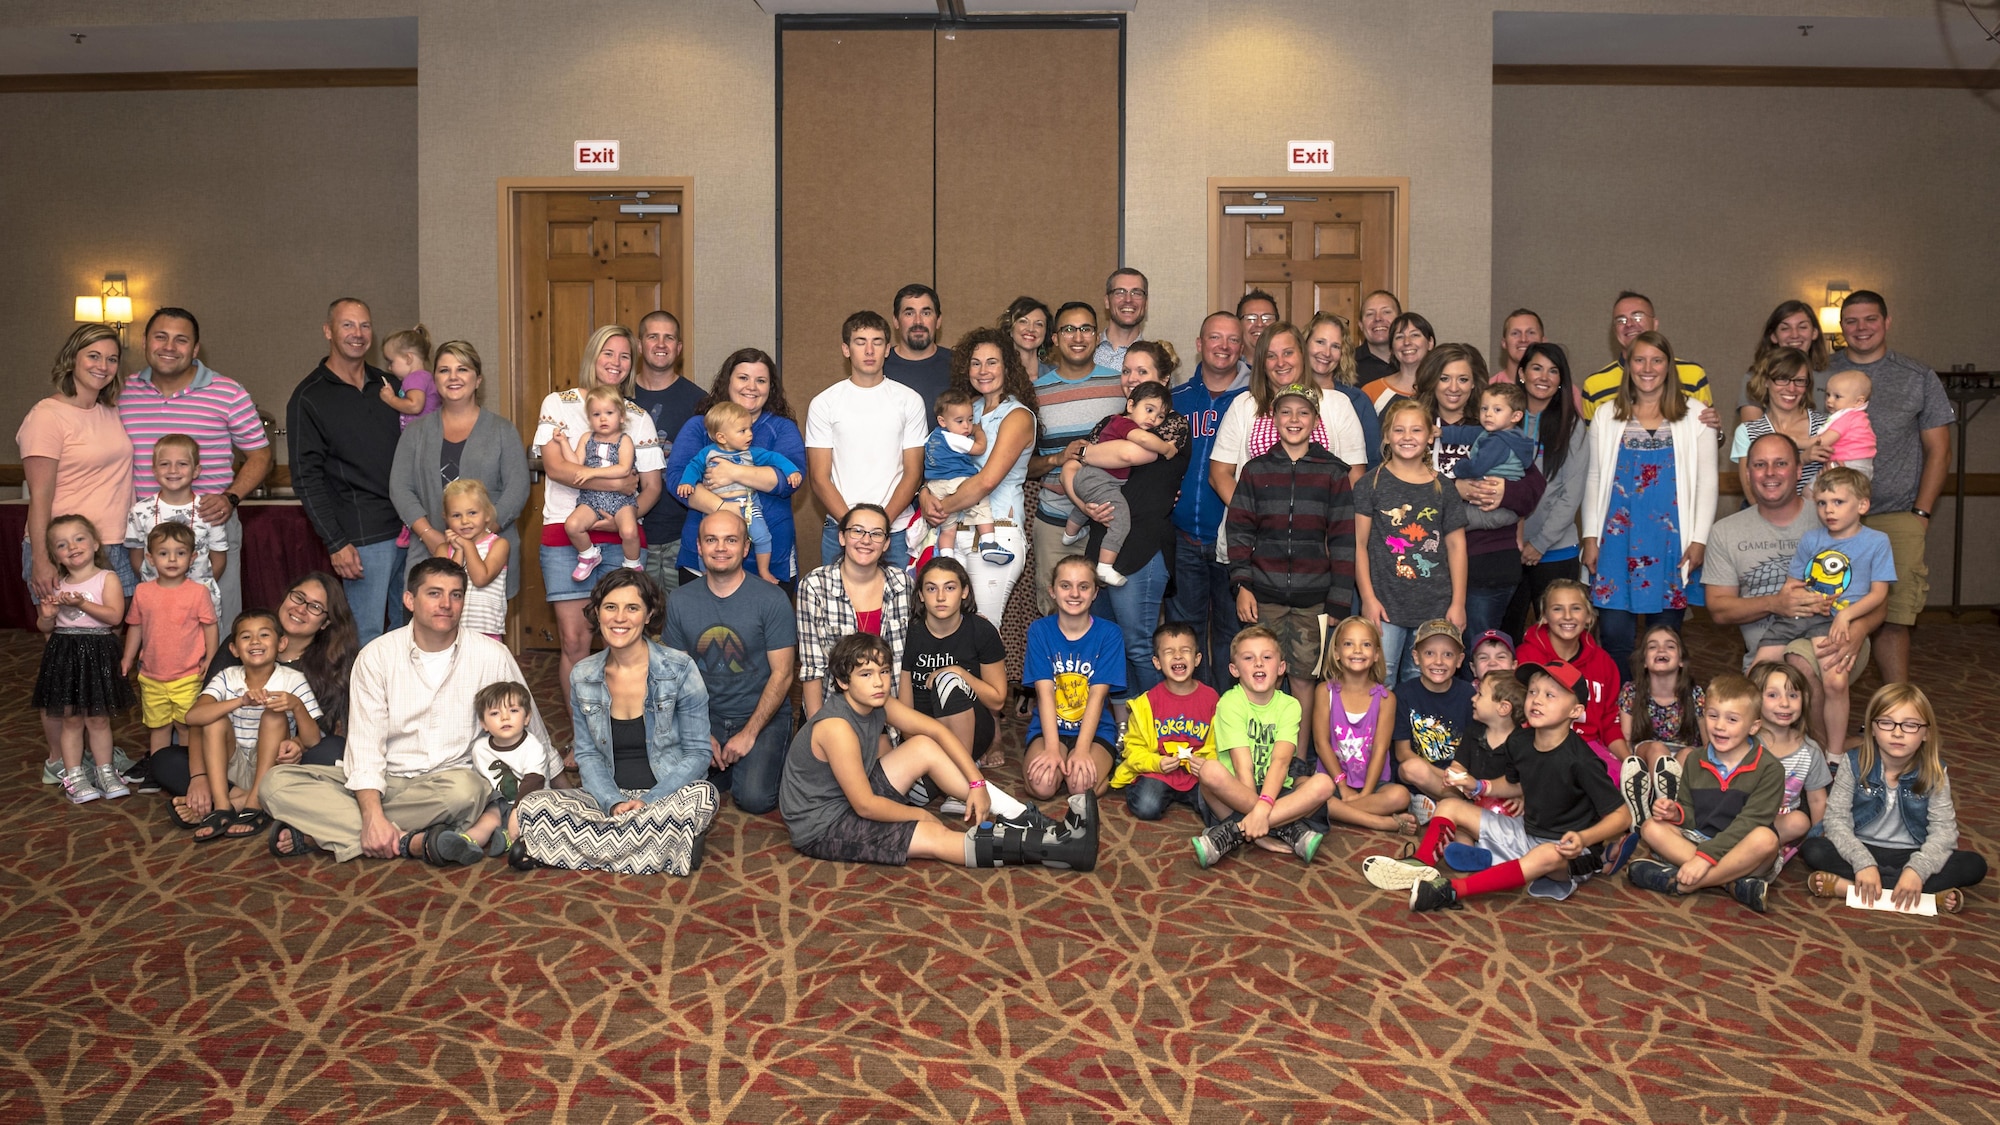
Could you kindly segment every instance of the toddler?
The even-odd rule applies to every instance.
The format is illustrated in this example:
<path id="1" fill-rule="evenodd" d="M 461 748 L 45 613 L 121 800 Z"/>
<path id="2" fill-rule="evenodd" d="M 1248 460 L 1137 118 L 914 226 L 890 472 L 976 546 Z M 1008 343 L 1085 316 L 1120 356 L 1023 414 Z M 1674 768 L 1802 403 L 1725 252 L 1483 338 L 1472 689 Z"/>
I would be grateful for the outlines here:
<path id="1" fill-rule="evenodd" d="M 228 540 L 225 526 L 210 523 L 201 516 L 193 484 L 200 467 L 199 448 L 191 436 L 170 433 L 156 441 L 152 457 L 158 494 L 139 498 L 129 513 L 124 544 L 133 570 L 142 580 L 152 580 L 157 574 L 149 545 L 151 532 L 165 521 L 186 524 L 193 532 L 194 544 L 185 576 L 206 590 L 219 617 L 222 597 L 216 580 L 224 573 L 227 563 Z"/>
<path id="2" fill-rule="evenodd" d="M 1127 579 L 1112 566 L 1131 529 L 1131 510 L 1122 490 L 1131 470 L 1128 466 L 1102 467 L 1088 463 L 1088 451 L 1064 465 L 1062 472 L 1064 490 L 1078 503 L 1066 522 L 1062 543 L 1073 546 L 1084 538 L 1087 517 L 1081 512 L 1081 505 L 1107 503 L 1114 509 L 1100 546 L 1096 574 L 1106 586 L 1123 586 Z M 1146 461 L 1165 455 L 1169 447 L 1153 432 L 1168 415 L 1171 398 L 1167 386 L 1150 382 L 1141 384 L 1128 392 L 1126 413 L 1105 420 L 1091 436 L 1091 448 L 1100 449 L 1121 441 L 1149 455 Z"/>
<path id="3" fill-rule="evenodd" d="M 550 767 L 546 749 L 530 729 L 533 702 L 528 688 L 523 683 L 504 681 L 486 685 L 475 694 L 474 707 L 482 729 L 470 745 L 474 769 L 492 785 L 494 793 L 483 813 L 464 831 L 438 829 L 426 835 L 426 859 L 469 866 L 483 858 L 507 854 L 514 842 L 505 827 L 519 798 L 545 787 L 545 773 Z"/>
<path id="4" fill-rule="evenodd" d="M 72 513 L 53 517 L 44 538 L 47 555 L 61 573 L 55 591 L 39 602 L 37 626 L 48 637 L 30 704 L 45 715 L 44 729 L 51 738 L 51 765 L 60 764 L 59 776 L 64 794 L 75 804 L 129 794 L 112 762 L 111 716 L 130 705 L 130 689 L 120 670 L 120 646 L 113 629 L 124 616 L 125 598 L 117 576 L 100 565 L 102 545 L 89 519 Z M 86 741 L 95 767 L 83 764 Z"/>
<path id="5" fill-rule="evenodd" d="M 590 430 L 583 445 L 583 460 L 580 465 L 570 462 L 562 443 L 556 443 L 560 461 L 574 466 L 572 482 L 578 489 L 577 505 L 565 522 L 565 530 L 579 557 L 571 576 L 573 582 L 584 582 L 601 562 L 601 550 L 590 540 L 591 531 L 617 531 L 627 568 L 642 568 L 636 502 L 633 494 L 588 488 L 591 480 L 625 477 L 633 474 L 636 456 L 633 440 L 624 433 L 625 401 L 615 385 L 600 384 L 590 388 L 583 397 Z"/>
<path id="6" fill-rule="evenodd" d="M 1457 480 L 1476 480 L 1490 477 L 1519 481 L 1534 462 L 1537 443 L 1520 429 L 1528 403 L 1526 392 L 1519 383 L 1490 383 L 1481 392 L 1478 411 L 1481 434 L 1472 442 L 1469 452 L 1455 463 L 1448 474 Z"/>
<path id="7" fill-rule="evenodd" d="M 510 547 L 506 539 L 496 531 L 497 513 L 484 484 L 475 478 L 461 477 L 445 487 L 443 494 L 446 522 L 445 555 L 465 568 L 468 576 L 461 626 L 504 642 L 508 604 L 507 584 Z"/>
<path id="8" fill-rule="evenodd" d="M 753 427 L 757 414 L 732 401 L 721 401 L 712 406 L 705 415 L 705 425 L 711 440 L 689 462 L 675 493 L 685 504 L 698 495 L 737 510 L 747 524 L 759 574 L 766 581 L 777 582 L 770 567 L 773 540 L 756 491 L 742 482 L 722 485 L 712 490 L 703 482 L 710 464 L 721 460 L 743 466 L 772 468 L 794 489 L 803 481 L 802 472 L 789 459 L 773 451 L 753 448 Z"/>
<path id="9" fill-rule="evenodd" d="M 1867 410 L 1872 391 L 1872 379 L 1860 370 L 1846 370 L 1830 376 L 1826 388 L 1826 402 L 1830 415 L 1816 442 L 1828 450 L 1828 463 L 1851 467 L 1872 479 L 1877 440 Z"/>
<path id="10" fill-rule="evenodd" d="M 981 468 L 977 460 L 989 449 L 986 432 L 974 422 L 974 395 L 962 389 L 947 389 L 936 399 L 936 427 L 929 436 L 924 447 L 925 489 L 941 500 L 950 496 Z M 1005 566 L 1015 557 L 997 542 L 990 508 L 983 500 L 956 514 L 937 527 L 934 535 L 938 553 L 950 556 L 955 545 L 958 526 L 961 522 L 971 522 L 976 528 L 976 549 L 988 563 Z"/>
<path id="11" fill-rule="evenodd" d="M 144 724 L 149 730 L 151 753 L 165 748 L 176 733 L 186 739 L 185 717 L 201 686 L 201 674 L 215 655 L 219 641 L 217 616 L 209 591 L 189 578 L 196 540 L 190 527 L 177 521 L 156 525 L 147 536 L 147 556 L 157 577 L 137 584 L 126 618 L 128 626 L 122 669 L 128 675 L 137 668 L 137 688 Z"/>
<path id="12" fill-rule="evenodd" d="M 414 327 L 390 334 L 382 343 L 382 353 L 391 373 L 400 382 L 400 391 L 385 381 L 379 392 L 383 401 L 402 415 L 401 426 L 405 430 L 413 419 L 437 412 L 443 405 L 433 375 L 428 369 L 431 361 L 431 340 L 426 326 L 419 324 Z"/>

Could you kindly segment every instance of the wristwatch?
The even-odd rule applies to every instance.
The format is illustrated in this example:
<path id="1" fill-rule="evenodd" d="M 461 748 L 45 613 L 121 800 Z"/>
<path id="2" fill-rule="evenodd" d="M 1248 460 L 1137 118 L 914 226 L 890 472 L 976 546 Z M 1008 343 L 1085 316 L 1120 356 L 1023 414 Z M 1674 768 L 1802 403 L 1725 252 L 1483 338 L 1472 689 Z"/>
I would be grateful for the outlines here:
<path id="1" fill-rule="evenodd" d="M 1928 521 L 1933 518 L 1932 512 L 1929 510 L 1913 506 L 1910 510 L 1912 514 L 1916 515 Z"/>
<path id="2" fill-rule="evenodd" d="M 243 500 L 240 496 L 232 492 L 226 492 L 222 495 L 230 505 L 232 509 L 238 508 Z"/>

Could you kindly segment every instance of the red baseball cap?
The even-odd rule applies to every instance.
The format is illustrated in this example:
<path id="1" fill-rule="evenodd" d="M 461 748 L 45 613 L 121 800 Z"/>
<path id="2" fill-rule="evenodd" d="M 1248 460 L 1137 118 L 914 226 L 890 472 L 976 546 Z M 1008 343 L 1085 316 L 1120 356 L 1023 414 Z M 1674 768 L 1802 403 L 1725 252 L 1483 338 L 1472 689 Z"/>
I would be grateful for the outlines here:
<path id="1" fill-rule="evenodd" d="M 1526 686 L 1535 674 L 1544 674 L 1555 680 L 1572 694 L 1581 697 L 1580 686 L 1584 678 L 1579 668 L 1567 661 L 1557 659 L 1542 663 L 1531 663 L 1518 666 L 1515 670 L 1516 678 Z"/>

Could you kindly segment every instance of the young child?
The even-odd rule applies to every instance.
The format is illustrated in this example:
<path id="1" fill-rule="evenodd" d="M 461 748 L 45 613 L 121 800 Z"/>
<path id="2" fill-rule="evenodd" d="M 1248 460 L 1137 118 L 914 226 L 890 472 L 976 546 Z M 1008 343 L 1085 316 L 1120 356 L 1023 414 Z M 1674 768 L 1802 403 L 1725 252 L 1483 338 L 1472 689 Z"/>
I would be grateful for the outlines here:
<path id="1" fill-rule="evenodd" d="M 50 763 L 60 762 L 61 787 L 74 804 L 130 795 L 113 764 L 110 716 L 130 706 L 131 692 L 121 669 L 120 647 L 113 629 L 124 617 L 125 597 L 116 575 L 102 565 L 101 544 L 90 520 L 80 515 L 56 515 L 46 528 L 45 547 L 49 559 L 62 573 L 55 590 L 38 605 L 37 628 L 48 636 L 30 704 L 44 715 L 44 728 L 50 739 Z M 87 739 L 93 767 L 86 767 L 83 758 Z"/>
<path id="2" fill-rule="evenodd" d="M 1804 673 L 1787 663 L 1767 662 L 1752 667 L 1748 679 L 1761 689 L 1762 728 L 1758 739 L 1767 750 L 1780 759 L 1786 774 L 1785 794 L 1773 826 L 1780 843 L 1779 868 L 1797 852 L 1799 844 L 1824 818 L 1832 774 L 1819 743 L 1808 732 L 1813 690 Z"/>
<path id="3" fill-rule="evenodd" d="M 1586 587 L 1575 579 L 1556 579 L 1545 590 L 1542 601 L 1542 622 L 1527 629 L 1517 651 L 1520 662 L 1544 664 L 1559 660 L 1575 666 L 1583 676 L 1583 686 L 1579 689 L 1585 710 L 1577 725 L 1577 733 L 1605 765 L 1607 777 L 1616 782 L 1631 750 L 1623 731 L 1618 704 L 1622 678 L 1615 661 L 1600 647 L 1590 631 L 1596 618 Z"/>
<path id="4" fill-rule="evenodd" d="M 379 393 L 383 401 L 402 415 L 401 426 L 405 430 L 413 420 L 441 409 L 442 403 L 433 375 L 429 370 L 432 349 L 430 333 L 421 323 L 412 328 L 394 332 L 382 341 L 381 350 L 390 372 L 400 385 L 400 391 L 385 381 Z"/>
<path id="5" fill-rule="evenodd" d="M 1482 728 L 1462 739 L 1457 756 L 1446 769 L 1446 780 L 1457 795 L 1485 809 L 1510 816 L 1520 816 L 1523 807 L 1519 797 L 1503 799 L 1491 794 L 1492 782 L 1504 778 L 1508 760 L 1506 742 L 1520 729 L 1527 698 L 1526 686 L 1516 677 L 1514 668 L 1495 669 L 1480 676 L 1474 691 L 1472 709 L 1474 721 Z M 1466 846 L 1454 843 L 1447 845 L 1443 854 L 1447 863 L 1458 857 L 1454 850 Z"/>
<path id="6" fill-rule="evenodd" d="M 965 747 L 942 724 L 906 706 L 889 693 L 896 671 L 888 644 L 873 634 L 853 633 L 837 641 L 828 657 L 826 701 L 794 738 L 787 754 L 780 790 L 780 808 L 796 851 L 819 860 L 903 865 L 911 858 L 934 859 L 970 867 L 1041 866 L 1082 871 L 1093 869 L 1098 851 L 1096 797 L 1088 787 L 1070 798 L 1068 811 L 1060 823 L 1001 791 L 984 779 Z M 926 808 L 906 803 L 906 791 L 925 778 L 930 786 L 966 803 L 964 831 L 949 828 Z M 892 725 L 904 734 L 901 743 L 883 753 L 886 727 Z"/>
<path id="7" fill-rule="evenodd" d="M 549 768 L 547 750 L 531 730 L 532 698 L 526 684 L 501 680 L 484 686 L 475 694 L 474 707 L 482 729 L 470 745 L 474 769 L 494 787 L 487 809 L 462 832 L 435 827 L 425 834 L 424 858 L 435 865 L 472 865 L 484 858 L 505 855 L 515 842 L 505 827 L 519 798 L 546 786 L 545 771 Z"/>
<path id="8" fill-rule="evenodd" d="M 1330 821 L 1381 831 L 1414 833 L 1418 827 L 1410 809 L 1409 791 L 1392 780 L 1392 738 L 1397 699 L 1384 683 L 1385 663 L 1378 629 L 1365 618 L 1352 615 L 1335 626 L 1322 672 L 1327 683 L 1315 693 L 1313 731 L 1319 773 L 1333 782 L 1325 810 Z"/>
<path id="9" fill-rule="evenodd" d="M 1389 679 L 1396 683 L 1417 675 L 1408 639 L 1417 624 L 1443 617 L 1463 629 L 1467 578 L 1466 514 L 1457 492 L 1431 466 L 1429 457 L 1438 430 L 1427 407 L 1415 399 L 1397 399 L 1386 406 L 1381 420 L 1387 457 L 1383 464 L 1365 474 L 1355 486 L 1356 580 L 1362 615 L 1382 630 Z"/>
<path id="10" fill-rule="evenodd" d="M 772 537 L 757 491 L 745 484 L 732 483 L 711 491 L 703 482 L 710 465 L 721 460 L 741 466 L 771 468 L 794 489 L 804 480 L 799 467 L 776 451 L 753 448 L 755 413 L 728 399 L 712 406 L 705 415 L 705 425 L 711 440 L 691 458 L 675 493 L 685 503 L 698 498 L 704 508 L 710 504 L 734 507 L 743 517 L 748 527 L 758 572 L 766 582 L 777 582 L 770 568 Z"/>
<path id="11" fill-rule="evenodd" d="M 1148 381 L 1128 392 L 1126 413 L 1105 420 L 1091 433 L 1090 444 L 1097 447 L 1120 441 L 1144 457 L 1121 467 L 1097 467 L 1077 458 L 1066 462 L 1062 471 L 1063 487 L 1078 504 L 1067 520 L 1061 542 L 1072 546 L 1086 537 L 1087 523 L 1081 505 L 1109 503 L 1114 511 L 1101 542 L 1096 573 L 1105 586 L 1122 586 L 1127 579 L 1112 566 L 1131 529 L 1131 510 L 1123 491 L 1132 464 L 1144 463 L 1166 454 L 1168 447 L 1154 432 L 1171 409 L 1171 393 L 1165 385 Z"/>
<path id="12" fill-rule="evenodd" d="M 1520 384 L 1511 382 L 1488 383 L 1479 396 L 1478 414 L 1481 433 L 1472 443 L 1469 452 L 1454 464 L 1450 475 L 1457 480 L 1473 480 L 1495 477 L 1507 480 L 1520 480 L 1534 463 L 1537 450 L 1536 442 L 1520 429 L 1528 404 L 1527 394 Z"/>
<path id="13" fill-rule="evenodd" d="M 586 391 L 584 397 L 590 432 L 584 444 L 582 463 L 572 462 L 563 443 L 557 443 L 557 460 L 573 472 L 578 492 L 577 505 L 565 522 L 565 530 L 579 557 L 571 576 L 574 582 L 584 582 L 601 562 L 601 551 L 589 538 L 592 531 L 614 530 L 620 537 L 625 567 L 643 568 L 634 495 L 586 487 L 592 479 L 615 478 L 633 474 L 636 455 L 632 439 L 624 433 L 624 401 L 617 386 L 600 383 Z"/>
<path id="14" fill-rule="evenodd" d="M 981 471 L 978 459 L 987 452 L 987 435 L 974 421 L 976 396 L 967 390 L 953 388 L 940 393 L 935 403 L 937 427 L 929 434 L 924 449 L 924 488 L 939 499 L 951 497 L 966 480 Z M 990 507 L 982 500 L 940 524 L 912 549 L 912 555 L 935 542 L 937 553 L 948 556 L 955 554 L 959 525 L 970 522 L 976 530 L 976 549 L 986 561 L 1003 566 L 1013 561 L 1015 555 L 997 543 Z"/>
<path id="15" fill-rule="evenodd" d="M 1117 728 L 1106 703 L 1111 692 L 1126 687 L 1126 661 L 1122 631 L 1114 624 L 1089 612 L 1097 594 L 1096 569 L 1084 557 L 1072 554 L 1058 561 L 1052 572 L 1050 590 L 1057 612 L 1031 623 L 1026 636 L 1023 679 L 1034 688 L 1038 702 L 1026 728 L 1025 779 L 1031 796 L 1046 800 L 1065 787 L 1069 793 L 1104 792 L 1111 774 Z"/>
<path id="16" fill-rule="evenodd" d="M 1784 797 L 1786 774 L 1778 756 L 1759 744 L 1762 692 L 1742 675 L 1730 671 L 1710 680 L 1705 696 L 1706 746 L 1682 750 L 1682 781 L 1676 793 L 1657 792 L 1639 832 L 1654 858 L 1633 860 L 1626 872 L 1634 885 L 1663 894 L 1680 895 L 1726 885 L 1735 899 L 1759 913 L 1768 912 L 1766 874 L 1776 861 L 1780 843 L 1772 826 Z"/>
<path id="17" fill-rule="evenodd" d="M 1857 368 L 1834 373 L 1826 383 L 1826 401 L 1829 417 L 1815 443 L 1828 449 L 1827 464 L 1850 468 L 1872 479 L 1877 440 L 1867 411 L 1872 392 L 1872 379 Z"/>
<path id="18" fill-rule="evenodd" d="M 443 493 L 446 525 L 445 556 L 467 569 L 468 580 L 460 626 L 504 642 L 508 604 L 509 543 L 496 531 L 497 514 L 488 491 L 477 478 L 461 477 L 445 486 Z"/>
<path id="19" fill-rule="evenodd" d="M 1485 796 L 1521 799 L 1522 815 L 1508 816 L 1454 797 L 1441 802 L 1416 851 L 1416 865 L 1376 856 L 1364 864 L 1364 874 L 1373 884 L 1391 889 L 1408 880 L 1412 911 L 1456 908 L 1464 897 L 1530 886 L 1530 893 L 1561 900 L 1602 869 L 1605 842 L 1631 829 L 1630 818 L 1602 765 L 1571 727 L 1582 717 L 1586 680 L 1576 666 L 1560 660 L 1545 664 L 1523 663 L 1514 674 L 1527 686 L 1526 727 L 1513 733 L 1506 744 L 1507 764 L 1503 777 L 1486 785 Z M 1480 847 L 1454 853 L 1470 874 L 1450 879 L 1435 869 L 1445 843 L 1479 843 Z"/>
<path id="20" fill-rule="evenodd" d="M 1191 842 L 1200 867 L 1208 868 L 1248 840 L 1269 851 L 1290 851 L 1309 864 L 1324 836 L 1303 823 L 1333 797 L 1333 780 L 1322 772 L 1297 778 L 1291 766 L 1299 747 L 1301 712 L 1297 701 L 1283 691 L 1285 664 L 1278 638 L 1267 627 L 1252 625 L 1238 632 L 1231 642 L 1231 669 L 1238 682 L 1217 703 L 1214 734 L 1219 756 L 1213 766 L 1191 758 L 1203 801 L 1211 812 L 1225 815 Z"/>
<path id="21" fill-rule="evenodd" d="M 124 675 L 137 670 L 137 689 L 144 725 L 149 729 L 149 752 L 158 752 L 176 738 L 187 739 L 185 717 L 201 686 L 201 675 L 215 655 L 219 642 L 217 618 L 209 590 L 188 578 L 196 548 L 194 532 L 185 523 L 169 522 L 156 525 L 147 536 L 147 555 L 156 576 L 137 585 L 125 619 L 128 626 L 121 669 Z"/>
<path id="22" fill-rule="evenodd" d="M 1498 670 L 1511 672 L 1517 665 L 1514 641 L 1505 633 L 1494 629 L 1489 629 L 1473 639 L 1468 648 L 1468 658 L 1470 677 L 1475 682 L 1483 680 L 1487 673 Z"/>
<path id="23" fill-rule="evenodd" d="M 1458 675 L 1463 659 L 1459 630 L 1447 620 L 1432 620 L 1419 627 L 1413 641 L 1420 675 L 1397 685 L 1393 742 L 1397 776 L 1410 792 L 1410 810 L 1419 824 L 1427 824 L 1438 800 L 1452 793 L 1445 771 L 1459 755 L 1465 739 L 1472 736 L 1474 687 Z"/>
<path id="24" fill-rule="evenodd" d="M 1699 721 L 1704 712 L 1704 689 L 1687 669 L 1684 646 L 1679 632 L 1671 626 L 1657 622 L 1649 627 L 1632 659 L 1631 679 L 1621 686 L 1618 697 L 1621 729 L 1632 754 L 1621 763 L 1620 788 L 1629 803 L 1643 787 L 1643 779 L 1663 755 L 1678 758 L 1681 751 L 1700 741 Z M 1642 685 L 1647 694 L 1643 710 L 1638 701 Z M 1634 808 L 1635 823 L 1644 819 L 1644 813 Z"/>
<path id="25" fill-rule="evenodd" d="M 226 721 L 229 738 L 203 745 L 203 763 L 213 810 L 195 825 L 195 843 L 251 837 L 262 831 L 272 820 L 261 808 L 261 780 L 279 760 L 281 745 L 289 741 L 306 750 L 320 742 L 320 706 L 303 672 L 279 662 L 288 640 L 275 613 L 255 608 L 238 615 L 231 628 L 229 648 L 242 664 L 215 673 L 185 717 L 191 727 Z"/>
<path id="26" fill-rule="evenodd" d="M 1921 689 L 1902 682 L 1879 688 L 1866 706 L 1862 744 L 1846 753 L 1828 796 L 1823 835 L 1806 838 L 1799 852 L 1813 872 L 1806 885 L 1816 897 L 1841 898 L 1853 888 L 1862 904 L 1878 903 L 1888 890 L 1889 904 L 1899 911 L 1913 911 L 1932 895 L 1937 911 L 1957 914 L 1964 906 L 1963 889 L 1983 881 L 1988 861 L 1976 852 L 1961 850 L 1949 776 L 1942 759 L 1942 737 L 1931 702 Z"/>
<path id="27" fill-rule="evenodd" d="M 1192 761 L 1213 762 L 1217 756 L 1213 727 L 1219 697 L 1214 689 L 1194 678 L 1200 662 L 1197 634 L 1191 625 L 1169 620 L 1154 630 L 1154 663 L 1164 680 L 1130 702 L 1124 733 L 1122 757 L 1113 771 L 1110 788 L 1124 791 L 1128 808 L 1137 820 L 1160 820 L 1174 803 L 1182 803 L 1199 812 L 1197 767 Z"/>
<path id="28" fill-rule="evenodd" d="M 1238 620 L 1246 624 L 1262 624 L 1278 636 L 1290 675 L 1289 689 L 1304 711 L 1313 707 L 1313 677 L 1321 658 L 1321 619 L 1340 620 L 1352 611 L 1354 567 L 1354 508 L 1348 466 L 1311 439 L 1319 420 L 1318 388 L 1292 384 L 1280 390 L 1272 405 L 1278 443 L 1243 466 L 1228 506 L 1224 528 Z"/>
<path id="29" fill-rule="evenodd" d="M 128 516 L 124 545 L 135 573 L 144 581 L 157 576 L 148 547 L 150 531 L 166 521 L 186 524 L 192 531 L 196 542 L 186 577 L 208 591 L 217 615 L 220 611 L 220 590 L 217 582 L 227 566 L 229 545 L 225 526 L 210 524 L 201 516 L 193 484 L 200 466 L 199 447 L 189 435 L 169 434 L 156 441 L 152 456 L 157 494 L 137 499 Z"/>
<path id="30" fill-rule="evenodd" d="M 1811 639 L 1824 635 L 1846 644 L 1855 628 L 1866 631 L 1863 620 L 1886 602 L 1891 585 L 1897 577 L 1891 544 L 1886 534 L 1861 524 L 1870 507 L 1872 481 L 1853 468 L 1837 466 L 1822 470 L 1814 484 L 1814 500 L 1822 526 L 1806 530 L 1792 559 L 1787 588 L 1805 588 L 1829 598 L 1833 614 L 1797 618 L 1775 617 L 1768 626 L 1754 655 L 1754 663 L 1790 659 L 1805 671 L 1821 677 L 1820 726 L 1834 746 L 1845 746 L 1850 704 L 1849 690 L 1855 670 L 1840 672 L 1819 669 L 1811 651 Z"/>

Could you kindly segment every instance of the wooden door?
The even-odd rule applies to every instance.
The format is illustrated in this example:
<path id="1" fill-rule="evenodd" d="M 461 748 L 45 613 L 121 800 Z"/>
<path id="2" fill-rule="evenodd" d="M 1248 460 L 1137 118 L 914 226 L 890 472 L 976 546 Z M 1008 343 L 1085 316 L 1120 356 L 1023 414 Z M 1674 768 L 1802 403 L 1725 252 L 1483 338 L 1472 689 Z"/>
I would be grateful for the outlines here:
<path id="1" fill-rule="evenodd" d="M 515 322 L 513 326 L 515 418 L 524 442 L 532 441 L 542 399 L 550 392 L 576 386 L 584 346 L 597 327 L 615 323 L 637 331 L 639 319 L 655 309 L 670 309 L 682 318 L 684 339 L 688 333 L 683 275 L 683 217 L 679 214 L 625 214 L 620 207 L 633 204 L 680 204 L 681 192 L 655 189 L 641 202 L 632 191 L 550 190 L 515 194 Z M 546 601 L 538 560 L 542 497 L 539 471 L 520 521 L 522 545 L 520 592 L 510 612 L 510 635 L 518 649 L 558 648 L 553 615 Z"/>
<path id="2" fill-rule="evenodd" d="M 1282 215 L 1219 215 L 1217 308 L 1231 308 L 1245 292 L 1261 288 L 1276 299 L 1281 317 L 1302 326 L 1321 310 L 1337 314 L 1354 323 L 1362 296 L 1379 288 L 1402 293 L 1402 279 L 1398 276 L 1396 196 L 1392 191 L 1289 191 L 1277 183 L 1257 199 L 1249 188 L 1220 191 L 1216 206 L 1259 205 L 1283 207 Z"/>

